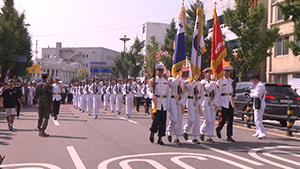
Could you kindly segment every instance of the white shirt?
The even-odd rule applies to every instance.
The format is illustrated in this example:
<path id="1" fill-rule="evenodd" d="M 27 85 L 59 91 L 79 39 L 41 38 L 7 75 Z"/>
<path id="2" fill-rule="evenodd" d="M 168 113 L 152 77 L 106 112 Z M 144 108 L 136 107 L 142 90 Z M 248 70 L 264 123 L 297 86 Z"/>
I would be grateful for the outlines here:
<path id="1" fill-rule="evenodd" d="M 219 106 L 221 106 L 225 108 L 229 109 L 229 102 L 233 108 L 234 107 L 232 102 L 233 92 L 233 80 L 230 78 L 225 78 L 225 76 L 222 80 L 221 78 L 217 83 L 219 87 L 220 98 L 219 102 Z M 223 93 L 223 97 L 222 95 Z M 232 95 L 229 95 L 230 94 Z"/>
<path id="2" fill-rule="evenodd" d="M 28 86 L 28 91 L 29 89 L 28 96 L 33 97 L 33 95 L 35 91 L 35 87 L 31 86 Z"/>
<path id="3" fill-rule="evenodd" d="M 169 89 L 168 80 L 167 80 L 164 78 L 163 77 L 161 78 L 157 76 L 155 79 L 155 95 L 153 92 L 153 87 L 151 84 L 150 87 L 149 87 L 147 92 L 148 94 L 150 99 L 152 99 L 159 95 L 160 96 L 167 96 L 163 98 L 157 98 L 157 110 L 161 110 L 161 107 L 163 107 L 163 110 L 166 111 L 170 106 L 169 102 L 170 98 L 170 93 Z M 152 100 L 152 107 L 154 106 L 154 102 Z"/>
<path id="4" fill-rule="evenodd" d="M 136 91 L 136 92 L 135 96 L 138 97 L 143 97 L 142 90 L 142 86 L 138 84 L 137 84 L 135 89 Z"/>
<path id="5" fill-rule="evenodd" d="M 266 105 L 265 100 L 265 96 L 264 98 L 265 92 L 265 85 L 260 81 L 259 81 L 254 90 L 250 93 L 250 97 L 253 98 L 259 98 L 261 101 L 261 109 L 258 110 L 264 110 Z M 253 109 L 255 109 L 255 99 L 253 99 Z"/>
<path id="6" fill-rule="evenodd" d="M 53 91 L 52 89 L 53 97 L 53 101 L 60 101 L 61 99 L 61 94 L 60 96 L 61 92 L 61 89 L 60 84 L 54 83 L 53 86 Z"/>

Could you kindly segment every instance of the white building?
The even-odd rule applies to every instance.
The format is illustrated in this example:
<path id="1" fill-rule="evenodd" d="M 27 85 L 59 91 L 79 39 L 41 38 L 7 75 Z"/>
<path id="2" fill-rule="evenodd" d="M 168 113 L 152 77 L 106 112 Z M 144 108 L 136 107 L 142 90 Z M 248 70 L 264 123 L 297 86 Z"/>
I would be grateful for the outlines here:
<path id="1" fill-rule="evenodd" d="M 115 58 L 121 53 L 116 51 L 101 47 L 80 47 L 76 48 L 72 47 L 65 47 L 63 48 L 61 43 L 57 42 L 55 48 L 42 48 L 42 58 L 35 60 L 33 64 L 37 64 L 41 66 L 41 72 L 47 72 L 49 76 L 59 76 L 63 82 L 67 84 L 70 83 L 73 78 L 77 78 L 77 71 L 83 66 L 89 73 L 89 77 L 96 75 L 100 77 L 110 79 L 110 69 L 114 64 Z M 41 74 L 34 74 L 31 79 L 37 79 L 41 78 Z"/>
<path id="2" fill-rule="evenodd" d="M 168 28 L 170 24 L 162 23 L 147 22 L 142 25 L 142 33 L 139 37 L 139 39 L 142 41 L 146 41 L 144 42 L 145 46 L 143 52 L 143 54 L 146 54 L 146 46 L 149 45 L 151 40 L 150 39 L 151 36 L 155 36 L 157 43 L 158 41 L 161 46 L 164 42 L 164 38 L 166 33 L 166 29 Z"/>

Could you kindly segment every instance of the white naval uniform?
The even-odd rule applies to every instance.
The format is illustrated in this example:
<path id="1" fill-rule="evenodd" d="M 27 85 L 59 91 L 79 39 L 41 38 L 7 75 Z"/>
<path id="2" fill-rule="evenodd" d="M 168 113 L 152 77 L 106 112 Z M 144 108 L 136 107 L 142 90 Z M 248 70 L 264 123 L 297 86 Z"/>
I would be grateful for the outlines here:
<path id="1" fill-rule="evenodd" d="M 82 111 L 86 111 L 86 95 L 84 91 L 85 86 L 81 86 L 81 100 L 80 98 L 81 105 L 81 109 Z"/>
<path id="2" fill-rule="evenodd" d="M 93 110 L 93 84 L 89 84 L 87 85 L 88 87 L 87 102 L 87 110 L 89 114 L 90 115 Z"/>
<path id="3" fill-rule="evenodd" d="M 109 98 L 109 94 L 105 91 L 107 91 L 108 86 L 103 85 L 105 86 L 102 87 L 103 99 L 104 109 L 106 110 L 108 106 Z"/>
<path id="4" fill-rule="evenodd" d="M 28 86 L 28 98 L 27 102 L 30 107 L 33 103 L 33 100 L 34 96 L 33 96 L 35 91 L 35 87 L 31 86 Z"/>
<path id="5" fill-rule="evenodd" d="M 218 87 L 215 81 L 209 81 L 205 79 L 204 78 L 201 82 L 204 86 L 204 100 L 202 104 L 202 109 L 204 121 L 201 126 L 200 129 L 200 134 L 204 135 L 205 133 L 207 137 L 210 138 L 213 136 L 215 122 L 216 114 L 216 110 L 215 106 L 216 106 L 219 100 L 220 95 Z M 211 94 L 213 93 L 214 97 L 212 99 Z"/>
<path id="6" fill-rule="evenodd" d="M 134 84 L 132 84 L 128 83 L 127 86 L 127 90 L 126 89 L 126 85 L 123 85 L 123 93 L 127 96 L 125 97 L 126 103 L 126 112 L 127 116 L 129 114 L 130 116 L 131 112 L 134 98 Z M 127 93 L 125 92 L 127 91 Z"/>
<path id="7" fill-rule="evenodd" d="M 76 91 L 77 93 L 76 88 L 77 90 L 76 86 L 72 86 L 71 88 L 71 92 L 73 96 L 73 100 L 72 100 L 74 108 L 75 107 L 77 107 L 77 103 L 78 103 L 77 99 L 77 95 Z"/>
<path id="8" fill-rule="evenodd" d="M 82 106 L 82 87 L 81 86 L 77 86 L 77 97 L 78 105 L 77 103 L 79 110 L 81 110 Z"/>
<path id="9" fill-rule="evenodd" d="M 115 101 L 116 97 L 116 93 L 115 95 L 116 92 L 114 90 L 115 86 L 116 85 L 112 86 L 111 85 L 107 88 L 106 93 L 110 94 L 109 95 L 110 109 L 112 113 L 114 110 Z"/>
<path id="10" fill-rule="evenodd" d="M 56 83 L 55 83 L 51 86 L 53 86 L 52 94 L 53 92 L 52 97 L 53 95 L 52 100 L 53 101 L 60 101 L 61 99 L 61 89 L 60 84 Z"/>
<path id="11" fill-rule="evenodd" d="M 123 97 L 123 84 L 119 84 L 115 85 L 115 90 L 114 90 L 116 93 L 116 112 L 120 112 L 122 107 Z"/>
<path id="12" fill-rule="evenodd" d="M 102 83 L 96 84 L 98 83 L 93 83 L 92 90 L 93 88 L 93 116 L 96 117 L 98 116 L 99 111 L 101 103 L 102 92 L 101 94 Z"/>
<path id="13" fill-rule="evenodd" d="M 263 114 L 266 106 L 265 97 L 265 85 L 261 82 L 259 81 L 254 90 L 250 93 L 250 97 L 253 98 L 259 98 L 261 101 L 261 108 L 259 109 L 255 109 L 255 99 L 253 99 L 253 104 L 254 116 L 254 120 L 256 127 L 256 131 L 255 135 L 256 135 L 259 137 L 267 137 L 267 134 L 262 122 L 263 122 Z"/>
<path id="14" fill-rule="evenodd" d="M 193 140 L 196 139 L 200 132 L 200 119 L 201 115 L 199 109 L 203 100 L 203 93 L 204 93 L 202 85 L 197 81 L 192 81 L 189 85 L 188 80 L 186 80 L 186 86 L 187 108 L 188 120 L 186 124 L 184 125 L 183 129 L 184 133 L 187 133 L 193 127 L 192 131 L 193 139 Z"/>
<path id="15" fill-rule="evenodd" d="M 185 89 L 185 85 L 184 81 L 180 78 L 176 79 L 171 77 L 170 79 L 169 77 L 169 84 L 171 97 L 170 100 L 170 109 L 169 124 L 167 127 L 167 132 L 170 132 L 170 134 L 175 134 L 177 137 L 182 135 L 182 131 L 183 113 L 182 106 L 184 106 L 186 101 L 186 95 L 184 89 Z M 179 92 L 179 90 L 179 83 L 181 88 Z M 179 98 L 178 96 L 180 96 L 180 100 Z"/>
<path id="16" fill-rule="evenodd" d="M 85 102 L 85 107 L 87 112 L 90 113 L 91 109 L 90 95 L 89 90 L 89 86 L 90 85 L 86 84 L 83 89 L 83 94 Z"/>

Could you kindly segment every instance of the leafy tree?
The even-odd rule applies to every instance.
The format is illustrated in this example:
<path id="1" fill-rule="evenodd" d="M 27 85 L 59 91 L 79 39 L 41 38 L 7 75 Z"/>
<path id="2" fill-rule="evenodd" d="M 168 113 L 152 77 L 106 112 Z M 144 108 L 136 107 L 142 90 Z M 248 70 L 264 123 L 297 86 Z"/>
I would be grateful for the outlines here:
<path id="1" fill-rule="evenodd" d="M 136 78 L 141 70 L 143 66 L 144 61 L 144 57 L 141 53 L 141 52 L 144 47 L 144 41 L 140 41 L 137 36 L 134 43 L 131 47 L 130 51 L 127 56 L 128 61 L 131 63 L 131 67 L 129 67 L 129 70 L 130 76 Z"/>
<path id="2" fill-rule="evenodd" d="M 127 56 L 128 54 L 127 53 L 123 51 L 122 53 L 121 51 L 121 54 L 117 56 L 114 62 L 115 62 L 115 65 L 117 69 L 121 74 L 123 79 L 126 79 L 129 74 L 129 69 L 131 65 L 132 64 L 128 61 Z"/>
<path id="3" fill-rule="evenodd" d="M 89 73 L 88 72 L 84 67 L 83 65 L 78 71 L 78 78 L 80 79 L 84 79 L 88 77 Z"/>
<path id="4" fill-rule="evenodd" d="M 118 69 L 114 66 L 112 68 L 111 66 L 110 72 L 112 75 L 112 77 L 113 79 L 118 78 L 119 74 L 119 73 Z"/>
<path id="5" fill-rule="evenodd" d="M 280 30 L 277 28 L 271 29 L 262 29 L 261 25 L 264 19 L 266 9 L 262 3 L 259 3 L 257 7 L 251 9 L 251 14 L 248 12 L 251 6 L 250 1 L 240 0 L 235 0 L 236 4 L 236 9 L 232 10 L 228 9 L 224 11 L 224 17 L 225 25 L 229 27 L 229 29 L 238 36 L 237 43 L 238 41 L 237 50 L 237 58 L 235 59 L 232 56 L 230 59 L 231 61 L 235 60 L 235 67 L 236 67 L 238 72 L 240 72 L 242 77 L 251 69 L 256 69 L 266 57 L 270 56 L 272 54 L 267 50 L 274 45 L 274 43 L 279 36 L 278 31 Z"/>
<path id="6" fill-rule="evenodd" d="M 158 58 L 156 58 L 157 53 L 159 50 L 159 42 L 157 42 L 155 36 L 151 36 L 150 39 L 150 44 L 146 46 L 147 50 L 147 54 L 148 53 L 146 60 L 146 70 L 145 68 L 148 77 L 152 77 L 153 76 L 154 60 L 155 57 L 155 64 L 158 64 Z"/>
<path id="7" fill-rule="evenodd" d="M 293 21 L 294 25 L 294 29 L 295 41 L 291 41 L 287 42 L 287 46 L 286 47 L 290 48 L 295 56 L 300 55 L 300 15 L 300 1 L 298 0 L 284 0 L 283 2 L 277 3 L 278 7 L 280 8 L 280 12 L 284 15 L 284 20 L 286 21 L 290 19 L 291 16 L 291 21 Z M 296 40 L 299 43 L 295 43 Z"/>
<path id="8" fill-rule="evenodd" d="M 156 58 L 157 57 L 158 57 L 160 62 L 162 62 L 165 66 L 167 71 L 168 70 L 171 72 L 172 67 L 173 63 L 173 58 L 172 56 L 174 55 L 170 55 L 167 51 L 162 52 L 164 51 L 161 51 L 157 52 Z"/>
<path id="9" fill-rule="evenodd" d="M 0 61 L 2 67 L 1 74 L 1 80 L 3 80 L 5 76 L 7 70 L 10 69 L 10 77 L 17 76 L 26 76 L 27 72 L 26 68 L 32 65 L 31 57 L 32 59 L 31 50 L 31 38 L 26 27 L 24 22 L 25 20 L 25 14 L 23 13 L 19 14 L 17 10 L 14 7 L 14 0 L 5 0 L 4 5 L 1 9 L 0 14 Z M 15 60 L 19 57 L 23 57 L 26 58 L 26 62 L 18 62 Z"/>
<path id="10" fill-rule="evenodd" d="M 176 27 L 176 23 L 174 18 L 173 17 L 170 23 L 170 26 L 166 29 L 166 33 L 164 38 L 164 42 L 162 46 L 161 45 L 161 50 L 163 51 L 167 51 L 170 56 L 173 56 L 174 54 L 174 42 L 177 31 Z"/>

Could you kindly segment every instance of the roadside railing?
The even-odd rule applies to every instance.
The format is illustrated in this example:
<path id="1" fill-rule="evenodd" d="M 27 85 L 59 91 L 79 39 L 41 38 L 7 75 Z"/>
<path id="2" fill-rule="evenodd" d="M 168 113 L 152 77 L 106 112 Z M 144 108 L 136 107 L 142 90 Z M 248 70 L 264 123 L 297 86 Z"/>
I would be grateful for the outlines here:
<path id="1" fill-rule="evenodd" d="M 286 127 L 287 135 L 289 136 L 293 136 L 292 132 L 300 132 L 300 130 L 295 128 L 293 128 L 293 124 L 296 120 L 300 120 L 300 117 L 294 116 L 293 115 L 293 109 L 291 108 L 295 108 L 300 107 L 300 105 L 293 105 L 290 103 L 286 105 L 273 104 L 267 103 L 266 106 L 281 107 L 286 107 L 286 115 L 276 115 L 268 114 L 264 113 L 263 116 L 266 117 L 273 119 L 283 120 L 287 121 L 287 129 Z M 249 100 L 246 103 L 246 110 L 242 111 L 238 110 L 235 110 L 235 114 L 238 114 L 244 116 L 246 115 L 247 127 L 250 128 L 251 128 L 251 124 L 252 118 L 250 118 L 254 115 L 252 107 L 253 104 L 252 103 L 249 98 Z M 240 103 L 244 104 L 246 102 L 239 101 L 235 101 L 235 103 Z M 282 129 L 281 127 L 280 129 Z"/>

